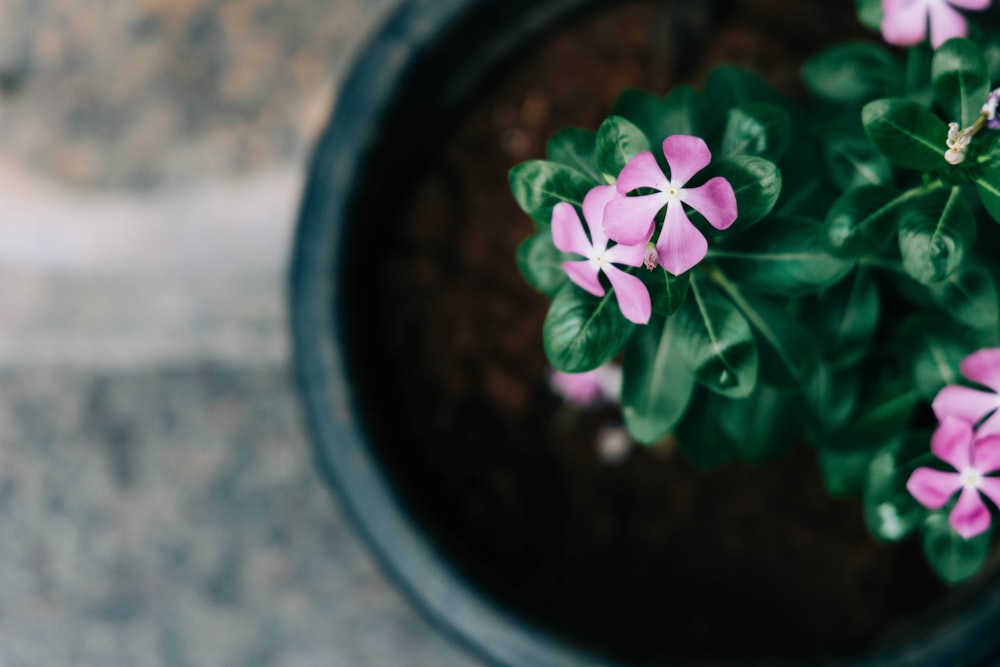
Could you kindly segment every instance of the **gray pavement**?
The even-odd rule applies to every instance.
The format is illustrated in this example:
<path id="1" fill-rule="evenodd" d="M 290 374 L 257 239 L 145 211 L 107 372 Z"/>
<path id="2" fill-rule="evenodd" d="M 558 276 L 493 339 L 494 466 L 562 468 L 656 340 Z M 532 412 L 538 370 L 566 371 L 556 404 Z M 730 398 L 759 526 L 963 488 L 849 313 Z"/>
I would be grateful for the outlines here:
<path id="1" fill-rule="evenodd" d="M 0 0 L 0 445 L 0 667 L 397 666 L 471 667 L 477 663 L 435 632 L 391 585 L 317 475 L 290 374 L 284 281 L 291 233 L 309 144 L 327 112 L 349 59 L 397 0 L 105 0 L 95 4 L 63 0 Z"/>

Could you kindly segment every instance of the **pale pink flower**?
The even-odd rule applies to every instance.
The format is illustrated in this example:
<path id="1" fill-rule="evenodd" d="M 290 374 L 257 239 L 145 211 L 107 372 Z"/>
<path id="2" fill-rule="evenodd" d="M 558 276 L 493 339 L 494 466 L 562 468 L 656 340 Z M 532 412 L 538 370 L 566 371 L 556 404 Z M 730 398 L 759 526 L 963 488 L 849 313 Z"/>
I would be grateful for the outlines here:
<path id="1" fill-rule="evenodd" d="M 666 206 L 665 218 L 656 245 L 659 264 L 673 275 L 680 275 L 699 263 L 707 254 L 707 240 L 690 220 L 685 210 L 685 204 L 702 214 L 713 227 L 721 230 L 729 227 L 737 218 L 737 204 L 733 187 L 724 177 L 715 177 L 696 188 L 684 188 L 688 181 L 711 162 L 711 154 L 702 138 L 686 135 L 672 135 L 663 141 L 662 149 L 670 170 L 670 178 L 664 175 L 652 153 L 646 150 L 634 156 L 619 174 L 616 187 L 619 193 L 625 194 L 640 188 L 650 188 L 657 191 L 652 194 L 616 199 L 609 202 L 604 212 L 604 229 L 610 238 L 627 245 L 644 243 L 651 239 L 654 229 L 654 218 Z"/>
<path id="2" fill-rule="evenodd" d="M 573 282 L 595 296 L 604 296 L 605 290 L 599 279 L 599 274 L 603 272 L 614 289 L 616 298 L 623 315 L 633 323 L 646 324 L 651 316 L 651 302 L 648 290 L 640 279 L 618 268 L 614 264 L 637 267 L 642 266 L 647 238 L 636 245 L 618 244 L 608 248 L 609 239 L 603 230 L 602 221 L 607 203 L 620 196 L 613 186 L 597 186 L 588 192 L 583 201 L 583 214 L 591 237 L 588 237 L 574 207 L 562 201 L 554 207 L 552 217 L 552 236 L 554 244 L 560 251 L 582 255 L 584 260 L 564 262 L 562 266 Z"/>
<path id="3" fill-rule="evenodd" d="M 978 435 L 968 422 L 952 417 L 945 417 L 933 435 L 931 445 L 932 452 L 940 459 L 954 468 L 954 473 L 927 467 L 916 468 L 905 485 L 918 502 L 931 509 L 941 508 L 960 490 L 960 495 L 949 515 L 949 522 L 956 533 L 967 539 L 985 532 L 991 524 L 991 514 L 981 495 L 987 496 L 994 504 L 1000 504 L 1000 478 L 986 475 L 1000 470 L 1000 435 Z"/>
<path id="4" fill-rule="evenodd" d="M 992 0 L 882 0 L 883 17 L 881 27 L 883 37 L 888 43 L 899 46 L 914 46 L 926 40 L 929 23 L 931 45 L 935 49 L 949 39 L 955 37 L 965 37 L 968 30 L 966 20 L 956 8 L 971 10 L 986 10 L 990 5 Z"/>
<path id="5" fill-rule="evenodd" d="M 932 404 L 932 409 L 939 420 L 949 417 L 955 417 L 975 426 L 981 421 L 978 431 L 981 435 L 1000 433 L 1000 353 L 1000 348 L 984 348 L 966 357 L 959 366 L 961 373 L 967 378 L 991 391 L 956 385 L 947 386 L 940 390 Z"/>
<path id="6" fill-rule="evenodd" d="M 549 372 L 549 384 L 553 391 L 569 403 L 580 408 L 590 408 L 599 406 L 606 403 L 616 403 L 619 399 L 621 388 L 621 368 L 616 364 L 609 362 L 593 370 L 580 373 L 569 373 L 553 370 Z"/>

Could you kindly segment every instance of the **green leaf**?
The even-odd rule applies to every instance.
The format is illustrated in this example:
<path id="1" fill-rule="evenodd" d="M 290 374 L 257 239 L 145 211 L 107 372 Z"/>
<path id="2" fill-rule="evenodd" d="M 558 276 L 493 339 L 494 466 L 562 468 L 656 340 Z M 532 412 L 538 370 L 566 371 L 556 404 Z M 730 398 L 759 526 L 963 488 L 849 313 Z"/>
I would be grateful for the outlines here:
<path id="1" fill-rule="evenodd" d="M 895 350 L 904 368 L 909 368 L 912 375 L 911 386 L 913 391 L 926 400 L 931 401 L 943 386 L 959 383 L 961 377 L 959 366 L 961 361 L 978 347 L 977 338 L 964 328 L 944 319 L 929 314 L 916 317 L 906 322 L 899 330 Z"/>
<path id="2" fill-rule="evenodd" d="M 613 291 L 609 289 L 603 297 L 595 297 L 569 282 L 555 295 L 543 325 L 543 346 L 550 364 L 557 370 L 571 373 L 591 370 L 614 358 L 621 349 L 635 326 L 621 315 Z"/>
<path id="3" fill-rule="evenodd" d="M 910 202 L 902 211 L 899 227 L 899 244 L 903 266 L 909 275 L 921 283 L 928 284 L 945 279 L 961 265 L 967 250 L 972 246 L 976 233 L 975 220 L 971 210 L 961 195 L 961 190 L 957 185 L 947 189 L 938 190 Z"/>
<path id="4" fill-rule="evenodd" d="M 568 277 L 562 266 L 563 262 L 569 260 L 571 256 L 558 250 L 554 245 L 548 230 L 543 229 L 523 241 L 517 249 L 516 257 L 519 269 L 529 284 L 547 296 L 553 297 L 567 281 Z"/>
<path id="5" fill-rule="evenodd" d="M 987 560 L 989 555 L 991 530 L 967 540 L 956 533 L 950 526 L 947 515 L 944 511 L 937 511 L 928 516 L 923 528 L 923 549 L 929 564 L 936 574 L 947 584 L 956 585 L 970 578 L 979 572 Z"/>
<path id="6" fill-rule="evenodd" d="M 710 399 L 712 418 L 717 419 L 721 430 L 729 442 L 734 458 L 752 463 L 759 463 L 774 458 L 789 449 L 795 442 L 796 419 L 790 417 L 796 410 L 792 394 L 758 383 L 751 395 L 743 399 L 729 399 L 714 394 Z"/>
<path id="7" fill-rule="evenodd" d="M 560 131 L 550 137 L 547 143 L 547 156 L 550 161 L 566 165 L 576 170 L 595 183 L 603 182 L 602 176 L 597 167 L 596 152 L 596 132 L 577 128 L 569 128 Z"/>
<path id="8" fill-rule="evenodd" d="M 913 532 L 927 518 L 927 510 L 915 500 L 905 487 L 906 483 L 913 470 L 927 460 L 930 446 L 930 433 L 917 432 L 908 434 L 897 442 L 881 448 L 873 456 L 869 453 L 870 461 L 864 477 L 863 506 L 865 523 L 873 536 L 883 541 L 898 541 Z"/>
<path id="9" fill-rule="evenodd" d="M 827 363 L 821 363 L 816 366 L 810 383 L 805 387 L 804 396 L 811 413 L 809 425 L 815 427 L 813 433 L 826 434 L 845 428 L 854 416 L 858 406 L 860 390 L 858 369 L 854 367 L 843 369 L 838 369 Z"/>
<path id="10" fill-rule="evenodd" d="M 651 300 L 653 312 L 668 317 L 674 314 L 684 301 L 688 292 L 690 272 L 686 272 L 679 276 L 674 276 L 659 266 L 650 271 L 640 267 L 634 271 L 635 275 L 640 278 L 647 287 Z"/>
<path id="11" fill-rule="evenodd" d="M 780 217 L 804 216 L 814 218 L 818 217 L 828 210 L 839 193 L 835 188 L 831 187 L 823 169 L 816 166 L 822 164 L 823 158 L 815 142 L 795 141 L 782 162 L 781 196 L 773 212 Z"/>
<path id="12" fill-rule="evenodd" d="M 748 291 L 785 296 L 799 296 L 816 292 L 831 285 L 843 277 L 852 267 L 854 263 L 831 255 L 826 248 L 826 231 L 820 223 L 803 219 L 775 219 L 726 239 L 726 248 L 710 251 L 709 257 L 717 260 L 726 273 Z"/>
<path id="13" fill-rule="evenodd" d="M 721 158 L 731 158 L 743 155 L 759 156 L 776 162 L 786 152 L 791 140 L 791 120 L 787 112 L 776 106 L 751 103 L 732 108 L 728 113 L 721 141 Z"/>
<path id="14" fill-rule="evenodd" d="M 886 374 L 872 378 L 872 372 L 868 370 L 861 388 L 869 393 L 861 402 L 861 408 L 839 428 L 815 434 L 810 443 L 821 451 L 852 452 L 883 447 L 898 441 L 909 423 L 920 398 L 910 387 L 908 373 Z"/>
<path id="15" fill-rule="evenodd" d="M 676 314 L 680 354 L 697 380 L 712 391 L 730 397 L 739 398 L 748 396 L 756 385 L 758 362 L 756 344 L 749 325 L 744 317 L 729 300 L 709 284 L 701 284 L 695 279 L 691 280 L 692 296 Z"/>
<path id="16" fill-rule="evenodd" d="M 781 172 L 774 163 L 762 158 L 749 156 L 742 156 L 714 163 L 707 171 L 707 175 L 725 177 L 734 189 L 737 202 L 738 218 L 731 230 L 742 229 L 755 223 L 767 216 L 773 208 L 781 192 L 782 184 Z"/>
<path id="17" fill-rule="evenodd" d="M 930 293 L 934 301 L 957 322 L 976 329 L 987 330 L 995 330 L 1000 322 L 1000 312 L 998 312 L 998 291 L 993 274 L 980 264 L 966 262 L 959 269 L 942 281 L 929 286 Z"/>
<path id="18" fill-rule="evenodd" d="M 884 155 L 896 166 L 923 171 L 947 167 L 943 157 L 946 149 L 947 128 L 944 122 L 925 107 L 909 100 L 889 98 L 868 103 L 862 110 L 862 120 L 866 133 Z"/>
<path id="19" fill-rule="evenodd" d="M 831 47 L 810 58 L 803 67 L 802 74 L 804 82 L 812 94 L 823 101 L 846 105 L 862 104 L 877 98 L 890 96 L 899 92 L 902 70 L 894 56 L 881 46 L 869 43 L 846 43 Z"/>
<path id="20" fill-rule="evenodd" d="M 832 181 L 842 190 L 849 190 L 854 187 L 888 185 L 892 180 L 892 169 L 890 163 L 876 148 L 860 128 L 844 124 L 828 124 L 818 129 L 817 134 L 827 171 Z"/>
<path id="21" fill-rule="evenodd" d="M 872 30 L 876 31 L 880 31 L 881 23 L 883 14 L 881 0 L 856 0 L 856 12 L 861 23 Z"/>
<path id="22" fill-rule="evenodd" d="M 623 92 L 616 103 L 613 113 L 630 121 L 640 128 L 646 135 L 651 145 L 659 146 L 666 137 L 675 134 L 681 134 L 699 136 L 708 136 L 720 119 L 719 110 L 711 105 L 705 95 L 687 84 L 675 87 L 665 98 L 658 98 L 644 91 L 630 90 Z"/>
<path id="23" fill-rule="evenodd" d="M 619 116 L 612 116 L 603 122 L 598 131 L 596 142 L 596 152 L 598 165 L 602 173 L 616 179 L 622 169 L 632 157 L 641 152 L 650 150 L 650 144 L 642 130 L 629 121 Z"/>
<path id="24" fill-rule="evenodd" d="M 756 103 L 780 106 L 785 106 L 788 102 L 759 76 L 747 70 L 738 67 L 725 65 L 717 67 L 711 71 L 705 85 L 706 94 L 714 107 L 719 109 L 726 110 L 743 104 Z"/>
<path id="25" fill-rule="evenodd" d="M 913 197 L 909 194 L 901 195 L 891 187 L 879 186 L 862 186 L 847 191 L 833 205 L 828 212 L 825 223 L 827 244 L 831 253 L 842 258 L 861 258 L 878 251 L 886 244 L 896 231 L 902 206 Z"/>
<path id="26" fill-rule="evenodd" d="M 654 444 L 670 434 L 683 415 L 694 389 L 694 379 L 688 371 L 681 352 L 674 320 L 654 316 L 648 325 L 636 331 L 626 347 L 623 363 L 622 412 L 626 427 L 633 438 L 641 443 Z"/>
<path id="27" fill-rule="evenodd" d="M 860 361 L 869 350 L 879 322 L 880 312 L 879 288 L 868 271 L 859 270 L 851 278 L 842 281 L 829 290 L 820 294 L 805 318 L 810 328 L 821 339 L 824 359 L 835 367 L 846 367 Z"/>
<path id="28" fill-rule="evenodd" d="M 981 202 L 988 213 L 995 221 L 1000 222 L 1000 167 L 995 166 L 991 166 L 983 170 L 983 174 L 975 179 L 978 194 Z"/>
<path id="29" fill-rule="evenodd" d="M 706 471 L 715 469 L 733 460 L 736 454 L 734 444 L 722 429 L 717 414 L 721 402 L 729 400 L 706 390 L 696 390 L 692 402 L 675 430 L 677 445 L 688 462 L 698 470 Z"/>
<path id="30" fill-rule="evenodd" d="M 935 101 L 946 110 L 948 118 L 957 122 L 964 128 L 972 124 L 980 114 L 980 109 L 989 92 L 990 81 L 986 62 L 979 48 L 971 41 L 959 37 L 948 40 L 935 51 L 931 67 L 932 87 Z"/>
<path id="31" fill-rule="evenodd" d="M 552 208 L 562 200 L 580 208 L 587 192 L 597 184 L 586 176 L 575 169 L 559 163 L 540 160 L 534 160 L 518 164 L 512 168 L 509 175 L 509 183 L 515 199 L 522 209 L 540 225 L 547 228 L 551 223 Z"/>
<path id="32" fill-rule="evenodd" d="M 844 498 L 861 496 L 865 485 L 865 481 L 872 455 L 871 450 L 861 450 L 854 452 L 843 452 L 821 451 L 818 454 L 821 474 L 825 488 L 831 496 Z"/>

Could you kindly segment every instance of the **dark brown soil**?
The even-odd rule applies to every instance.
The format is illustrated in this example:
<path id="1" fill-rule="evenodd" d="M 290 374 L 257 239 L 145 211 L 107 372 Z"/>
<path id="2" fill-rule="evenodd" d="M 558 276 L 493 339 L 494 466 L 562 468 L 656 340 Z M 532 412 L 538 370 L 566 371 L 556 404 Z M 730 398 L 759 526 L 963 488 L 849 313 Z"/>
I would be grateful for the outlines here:
<path id="1" fill-rule="evenodd" d="M 440 532 L 444 551 L 467 563 L 468 574 L 505 602 L 534 614 L 541 622 L 627 656 L 657 659 L 683 654 L 748 657 L 851 651 L 880 641 L 947 596 L 924 564 L 917 544 L 876 545 L 865 531 L 858 502 L 833 500 L 824 493 L 813 454 L 800 447 L 773 464 L 761 467 L 733 465 L 707 475 L 693 470 L 669 444 L 634 451 L 621 465 L 604 464 L 595 452 L 595 432 L 617 418 L 613 412 L 573 416 L 547 391 L 540 330 L 548 302 L 525 283 L 514 265 L 515 248 L 533 229 L 508 192 L 506 173 L 517 161 L 544 156 L 544 138 L 566 125 L 596 129 L 623 88 L 645 86 L 662 93 L 681 80 L 698 84 L 713 64 L 730 61 L 755 69 L 783 91 L 798 94 L 798 68 L 804 57 L 832 38 L 867 35 L 853 20 L 853 0 L 748 0 L 728 2 L 710 17 L 693 2 L 633 4 L 573 27 L 524 61 L 475 106 L 424 181 L 388 255 L 383 307 L 391 333 L 383 344 L 398 375 L 385 382 L 399 387 L 397 419 L 410 437 L 386 450 L 408 502 Z"/>

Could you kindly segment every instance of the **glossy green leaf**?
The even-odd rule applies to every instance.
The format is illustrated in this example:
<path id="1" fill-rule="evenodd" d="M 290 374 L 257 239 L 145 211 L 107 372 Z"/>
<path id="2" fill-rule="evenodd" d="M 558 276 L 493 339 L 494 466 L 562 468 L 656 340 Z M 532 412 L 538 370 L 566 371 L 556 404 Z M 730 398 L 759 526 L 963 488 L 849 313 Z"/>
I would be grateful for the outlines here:
<path id="1" fill-rule="evenodd" d="M 761 157 L 773 161 L 778 161 L 788 148 L 791 140 L 791 119 L 785 110 L 775 106 L 751 103 L 734 107 L 728 111 L 721 141 L 720 158 L 726 159 L 744 155 Z"/>
<path id="2" fill-rule="evenodd" d="M 910 385 L 908 372 L 883 376 L 867 377 L 861 388 L 865 395 L 854 415 L 839 428 L 815 434 L 810 443 L 822 451 L 851 452 L 884 447 L 896 442 L 901 438 L 912 417 L 920 398 Z"/>
<path id="3" fill-rule="evenodd" d="M 549 138 L 546 150 L 547 156 L 550 161 L 566 165 L 576 170 L 595 183 L 603 182 L 602 175 L 597 167 L 596 152 L 596 132 L 577 128 L 567 128 L 556 133 Z"/>
<path id="4" fill-rule="evenodd" d="M 738 67 L 725 65 L 717 67 L 711 71 L 705 85 L 706 93 L 713 107 L 724 110 L 744 104 L 764 104 L 782 106 L 787 104 L 786 100 L 759 76 L 747 70 Z"/>
<path id="5" fill-rule="evenodd" d="M 609 289 L 603 297 L 595 297 L 569 282 L 555 295 L 543 325 L 543 346 L 549 363 L 558 370 L 571 373 L 591 370 L 614 358 L 621 349 L 635 326 L 624 317 L 619 310 L 613 290 Z"/>
<path id="6" fill-rule="evenodd" d="M 810 409 L 810 420 L 809 424 L 814 435 L 819 436 L 841 430 L 846 427 L 855 415 L 858 407 L 860 391 L 858 368 L 854 367 L 839 369 L 827 363 L 818 363 L 814 371 L 811 380 L 805 387 L 804 395 L 807 405 Z"/>
<path id="7" fill-rule="evenodd" d="M 742 399 L 729 399 L 716 395 L 710 398 L 710 408 L 713 418 L 718 420 L 721 431 L 726 436 L 735 459 L 753 463 L 757 463 L 772 459 L 786 451 L 796 442 L 796 420 L 790 417 L 795 414 L 794 394 L 763 385 L 758 383 L 750 396 Z"/>
<path id="8" fill-rule="evenodd" d="M 899 244 L 903 266 L 909 275 L 921 283 L 928 284 L 945 279 L 961 265 L 967 251 L 971 248 L 976 233 L 975 220 L 970 208 L 963 198 L 959 187 L 938 190 L 909 202 L 902 211 L 899 226 Z"/>
<path id="9" fill-rule="evenodd" d="M 675 86 L 670 94 L 663 98 L 656 97 L 644 91 L 632 90 L 625 91 L 616 102 L 613 113 L 632 122 L 644 132 L 652 146 L 659 147 L 667 136 L 678 134 L 701 136 L 708 136 L 720 119 L 720 113 L 717 108 L 712 106 L 704 94 L 687 85 Z"/>
<path id="10" fill-rule="evenodd" d="M 947 41 L 935 50 L 932 62 L 931 74 L 934 99 L 946 112 L 948 118 L 958 123 L 964 128 L 972 124 L 980 114 L 980 108 L 987 98 L 990 82 L 986 62 L 979 48 L 968 39 L 954 38 Z"/>
<path id="11" fill-rule="evenodd" d="M 843 498 L 862 496 L 869 465 L 873 455 L 870 450 L 861 450 L 854 452 L 842 452 L 822 451 L 818 452 L 818 457 L 821 475 L 825 488 L 831 496 Z"/>
<path id="12" fill-rule="evenodd" d="M 929 403 L 944 386 L 958 383 L 961 378 L 958 366 L 964 358 L 977 349 L 978 343 L 976 336 L 963 327 L 937 316 L 925 315 L 909 320 L 899 331 L 895 350 L 903 367 L 911 369 L 911 389 Z"/>
<path id="13" fill-rule="evenodd" d="M 857 187 L 887 185 L 892 183 L 892 169 L 888 159 L 878 151 L 861 128 L 843 124 L 829 124 L 817 129 L 817 135 L 827 172 L 834 183 L 842 190 L 849 190 Z"/>
<path id="14" fill-rule="evenodd" d="M 722 429 L 717 412 L 722 401 L 734 402 L 746 399 L 728 399 L 710 392 L 696 388 L 691 404 L 675 430 L 677 445 L 687 461 L 698 470 L 707 471 L 715 469 L 733 460 L 736 456 L 735 445 Z"/>
<path id="15" fill-rule="evenodd" d="M 540 160 L 535 160 L 517 164 L 509 173 L 509 183 L 515 199 L 522 209 L 540 225 L 547 228 L 551 225 L 552 208 L 561 201 L 580 207 L 587 192 L 597 184 L 585 175 L 573 168 L 559 163 Z"/>
<path id="16" fill-rule="evenodd" d="M 880 30 L 881 23 L 883 14 L 882 9 L 882 0 L 856 0 L 856 12 L 861 23 L 870 29 L 876 31 Z"/>
<path id="17" fill-rule="evenodd" d="M 881 46 L 870 43 L 844 43 L 829 48 L 810 58 L 803 67 L 802 74 L 804 82 L 812 94 L 821 100 L 839 104 L 861 104 L 877 98 L 890 96 L 901 92 L 899 84 L 902 78 L 902 68 L 894 56 Z"/>
<path id="18" fill-rule="evenodd" d="M 815 142 L 795 141 L 782 161 L 781 172 L 781 195 L 774 209 L 774 214 L 781 217 L 791 217 L 802 216 L 816 218 L 828 210 L 839 193 L 836 188 L 831 187 L 824 170 L 816 166 L 823 164 L 823 157 Z"/>
<path id="19" fill-rule="evenodd" d="M 978 194 L 981 202 L 988 213 L 995 221 L 1000 222 L 1000 167 L 995 166 L 991 166 L 983 170 L 983 173 L 975 179 Z"/>
<path id="20" fill-rule="evenodd" d="M 641 267 L 634 271 L 635 275 L 640 278 L 647 287 L 650 295 L 653 312 L 668 317 L 674 314 L 686 298 L 689 286 L 690 271 L 678 276 L 674 276 L 660 267 L 649 270 Z"/>
<path id="21" fill-rule="evenodd" d="M 862 110 L 862 120 L 866 133 L 882 153 L 894 164 L 901 167 L 923 171 L 947 167 L 943 157 L 946 147 L 947 125 L 925 107 L 911 100 L 890 98 L 867 103 Z"/>
<path id="22" fill-rule="evenodd" d="M 956 533 L 949 524 L 947 514 L 943 511 L 937 511 L 928 516 L 923 527 L 923 550 L 930 566 L 943 581 L 951 585 L 955 585 L 967 580 L 979 572 L 987 561 L 990 549 L 991 530 L 967 540 Z"/>
<path id="23" fill-rule="evenodd" d="M 835 202 L 828 212 L 825 220 L 827 245 L 830 252 L 836 256 L 847 258 L 861 258 L 878 251 L 886 244 L 896 231 L 902 208 L 913 196 L 909 194 L 902 195 L 892 188 L 885 186 L 862 186 L 847 191 Z"/>
<path id="24" fill-rule="evenodd" d="M 654 316 L 648 325 L 636 331 L 626 347 L 623 363 L 622 412 L 626 427 L 633 438 L 641 443 L 654 444 L 671 433 L 683 415 L 694 389 L 694 379 L 683 360 L 674 320 Z"/>
<path id="25" fill-rule="evenodd" d="M 994 275 L 982 265 L 966 261 L 959 269 L 942 281 L 929 286 L 930 293 L 934 301 L 958 323 L 977 329 L 986 330 L 997 330 L 1000 323 L 1000 313 L 998 307 L 998 291 Z"/>
<path id="26" fill-rule="evenodd" d="M 782 187 L 782 179 L 781 172 L 774 163 L 760 157 L 742 156 L 712 164 L 707 171 L 710 176 L 720 176 L 726 178 L 733 187 L 737 202 L 738 218 L 731 229 L 735 231 L 751 225 L 766 217 L 772 210 L 779 197 Z"/>
<path id="27" fill-rule="evenodd" d="M 834 367 L 846 367 L 860 361 L 870 349 L 880 318 L 881 307 L 878 286 L 868 271 L 858 270 L 855 274 L 819 295 L 804 318 L 821 341 L 824 359 Z"/>
<path id="28" fill-rule="evenodd" d="M 714 392 L 734 398 L 746 397 L 752 392 L 757 380 L 758 357 L 755 340 L 747 320 L 734 305 L 712 285 L 691 279 L 691 296 L 677 314 L 677 330 L 680 353 L 691 372 L 699 382 Z"/>
<path id="29" fill-rule="evenodd" d="M 863 495 L 863 508 L 865 523 L 873 536 L 883 541 L 897 541 L 907 536 L 920 526 L 927 516 L 927 510 L 914 499 L 904 486 L 915 468 L 927 462 L 930 457 L 930 433 L 918 432 L 908 434 L 897 442 L 881 448 L 872 456 L 864 476 Z"/>
<path id="30" fill-rule="evenodd" d="M 568 277 L 561 264 L 572 257 L 558 250 L 554 245 L 551 239 L 551 235 L 547 229 L 543 229 L 521 242 L 517 250 L 516 257 L 519 269 L 527 281 L 536 289 L 550 297 L 555 295 L 568 281 Z"/>
<path id="31" fill-rule="evenodd" d="M 785 296 L 798 296 L 816 292 L 835 283 L 850 271 L 854 263 L 831 255 L 826 248 L 826 231 L 821 223 L 803 219 L 774 219 L 726 239 L 726 248 L 710 251 L 709 257 L 718 261 L 721 268 L 746 291 Z"/>
<path id="32" fill-rule="evenodd" d="M 603 122 L 597 133 L 596 146 L 597 161 L 602 174 L 616 178 L 628 161 L 638 153 L 650 150 L 650 145 L 643 131 L 631 122 L 619 116 L 611 116 Z"/>

